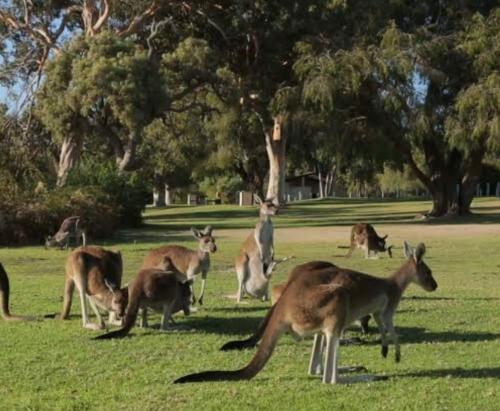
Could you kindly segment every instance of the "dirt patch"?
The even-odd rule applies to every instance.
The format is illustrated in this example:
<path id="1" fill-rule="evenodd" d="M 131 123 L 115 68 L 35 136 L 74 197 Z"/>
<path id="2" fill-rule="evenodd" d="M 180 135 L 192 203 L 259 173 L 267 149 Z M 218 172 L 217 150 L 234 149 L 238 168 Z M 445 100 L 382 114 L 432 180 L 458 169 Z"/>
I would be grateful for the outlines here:
<path id="1" fill-rule="evenodd" d="M 377 231 L 379 235 L 389 234 L 389 242 L 406 239 L 410 241 L 423 241 L 428 238 L 450 238 L 464 236 L 470 237 L 488 235 L 500 235 L 500 224 L 474 224 L 452 225 L 406 225 L 402 224 L 388 225 L 383 224 Z M 349 242 L 351 228 L 347 226 L 333 226 L 329 227 L 275 228 L 275 241 L 280 243 L 317 242 L 343 242 L 347 245 Z M 247 229 L 223 229 L 216 232 L 217 238 L 240 239 L 242 240 L 250 234 L 251 230 Z"/>

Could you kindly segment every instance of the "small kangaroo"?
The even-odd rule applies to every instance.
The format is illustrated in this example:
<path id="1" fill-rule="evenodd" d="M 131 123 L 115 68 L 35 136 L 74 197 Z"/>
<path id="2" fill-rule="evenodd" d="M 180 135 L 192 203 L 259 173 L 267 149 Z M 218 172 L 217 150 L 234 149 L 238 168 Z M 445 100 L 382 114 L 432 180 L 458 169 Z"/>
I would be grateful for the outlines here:
<path id="1" fill-rule="evenodd" d="M 438 287 L 430 269 L 423 260 L 425 245 L 421 242 L 414 251 L 405 241 L 404 250 L 407 260 L 394 274 L 387 278 L 380 278 L 343 268 L 319 265 L 308 269 L 301 270 L 293 280 L 288 282 L 280 298 L 267 314 L 266 325 L 258 350 L 248 365 L 236 371 L 210 371 L 184 376 L 174 382 L 179 383 L 228 380 L 247 380 L 253 378 L 265 365 L 271 356 L 279 338 L 283 333 L 288 332 L 301 336 L 316 333 L 308 372 L 313 375 L 322 375 L 323 383 L 339 383 L 338 357 L 340 336 L 345 328 L 355 320 L 371 313 L 379 326 L 381 336 L 382 354 L 385 358 L 388 352 L 387 331 L 395 345 L 395 358 L 398 363 L 401 357 L 399 342 L 393 323 L 393 318 L 403 293 L 411 282 L 415 282 L 427 291 L 433 291 Z M 323 365 L 323 350 L 325 353 Z"/>
<path id="2" fill-rule="evenodd" d="M 70 241 L 72 238 L 75 242 L 76 246 L 79 246 L 81 241 L 81 245 L 86 246 L 86 235 L 85 231 L 81 227 L 81 221 L 79 216 L 73 216 L 65 219 L 62 223 L 58 231 L 54 236 L 50 236 L 46 237 L 45 248 L 52 247 L 58 247 L 61 249 L 70 247 L 69 246 Z"/>
<path id="3" fill-rule="evenodd" d="M 390 258 L 392 258 L 392 246 L 387 247 L 386 244 L 387 234 L 383 237 L 379 237 L 372 225 L 364 223 L 353 225 L 351 232 L 351 237 L 350 248 L 346 256 L 346 257 L 350 257 L 356 247 L 364 249 L 365 254 L 365 258 L 370 258 L 370 253 L 372 250 L 375 254 L 374 258 L 378 258 L 378 252 L 387 252 Z"/>
<path id="4" fill-rule="evenodd" d="M 10 313 L 9 307 L 10 287 L 9 279 L 7 274 L 2 264 L 0 262 L 0 305 L 1 315 L 4 320 L 9 321 L 32 321 L 36 319 L 32 317 L 14 315 Z"/>
<path id="5" fill-rule="evenodd" d="M 173 245 L 161 247 L 150 251 L 145 258 L 142 265 L 142 269 L 151 268 L 167 269 L 170 264 L 174 265 L 175 269 L 186 276 L 186 280 L 194 281 L 195 275 L 201 272 L 202 282 L 198 303 L 202 306 L 205 289 L 207 275 L 210 268 L 210 254 L 217 251 L 215 239 L 212 235 L 212 226 L 207 226 L 203 231 L 199 231 L 195 228 L 191 228 L 192 233 L 198 241 L 198 250 L 194 251 L 182 246 Z M 192 287 L 192 303 L 196 304 L 196 300 Z"/>
<path id="6" fill-rule="evenodd" d="M 91 329 L 104 329 L 105 325 L 98 308 L 102 308 L 110 313 L 109 322 L 116 325 L 122 323 L 116 320 L 116 316 L 123 316 L 127 303 L 126 288 L 120 290 L 123 269 L 121 253 L 94 246 L 86 246 L 75 249 L 69 256 L 66 263 L 66 276 L 63 309 L 60 319 L 68 319 L 70 311 L 75 283 L 79 293 L 81 303 L 83 327 Z M 87 299 L 97 317 L 99 324 L 94 324 L 89 321 Z"/>
<path id="7" fill-rule="evenodd" d="M 269 290 L 268 292 L 270 278 L 274 267 L 274 230 L 271 217 L 277 214 L 279 208 L 271 199 L 261 200 L 259 196 L 255 195 L 256 204 L 260 206 L 259 221 L 255 227 L 254 231 L 249 235 L 243 244 L 239 254 L 235 260 L 235 265 L 238 282 L 237 302 L 241 302 L 244 292 L 255 298 L 261 298 L 266 302 L 268 299 Z"/>
<path id="8" fill-rule="evenodd" d="M 145 327 L 147 322 L 147 309 L 150 308 L 163 313 L 161 324 L 163 330 L 168 330 L 168 323 L 172 315 L 178 311 L 183 310 L 185 315 L 189 315 L 190 311 L 189 307 L 191 294 L 189 283 L 185 280 L 185 276 L 174 269 L 172 265 L 170 270 L 165 270 L 153 268 L 145 269 L 140 270 L 133 281 L 128 285 L 128 304 L 123 324 L 123 328 L 94 338 L 95 339 L 103 339 L 122 338 L 126 336 L 135 324 L 139 309 L 141 309 L 142 313 L 141 327 Z"/>

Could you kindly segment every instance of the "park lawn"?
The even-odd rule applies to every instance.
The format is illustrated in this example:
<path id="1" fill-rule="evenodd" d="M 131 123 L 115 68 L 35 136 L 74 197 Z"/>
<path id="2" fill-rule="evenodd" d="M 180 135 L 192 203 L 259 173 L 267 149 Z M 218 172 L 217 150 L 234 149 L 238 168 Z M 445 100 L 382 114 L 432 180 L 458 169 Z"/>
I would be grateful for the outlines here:
<path id="1" fill-rule="evenodd" d="M 135 274 L 148 250 L 161 244 L 176 243 L 196 247 L 187 229 L 212 224 L 219 249 L 213 256 L 204 306 L 190 316 L 177 315 L 178 323 L 187 326 L 188 330 L 165 333 L 154 329 L 132 331 L 132 337 L 117 341 L 90 341 L 95 332 L 81 329 L 78 297 L 74 298 L 72 319 L 64 322 L 52 319 L 23 323 L 9 323 L 0 320 L 0 410 L 22 409 L 67 410 L 101 409 L 106 410 L 211 409 L 259 410 L 320 409 L 359 409 L 500 410 L 500 200 L 488 198 L 474 201 L 475 215 L 464 220 L 418 221 L 413 216 L 428 209 L 429 202 L 415 201 L 329 200 L 297 203 L 289 206 L 275 220 L 277 257 L 296 256 L 278 267 L 273 283 L 281 282 L 294 265 L 314 259 L 330 260 L 340 265 L 379 275 L 388 275 L 402 264 L 401 242 L 404 238 L 413 243 L 424 240 L 428 249 L 426 259 L 440 287 L 430 294 L 411 284 L 400 306 L 395 321 L 402 345 L 402 362 L 396 365 L 391 346 L 387 360 L 381 357 L 377 333 L 362 338 L 355 326 L 348 334 L 365 339 L 363 346 L 341 347 L 340 365 L 362 364 L 372 373 L 389 377 L 386 381 L 333 386 L 322 385 L 319 379 L 306 376 L 312 340 L 296 342 L 289 336 L 283 337 L 266 367 L 252 381 L 173 385 L 173 379 L 188 373 L 211 369 L 235 369 L 244 366 L 253 355 L 253 350 L 223 353 L 217 350 L 224 342 L 251 334 L 270 304 L 250 299 L 239 306 L 227 296 L 235 293 L 237 285 L 232 260 L 256 219 L 256 209 L 225 206 L 174 207 L 146 212 L 146 225 L 140 229 L 120 231 L 114 239 L 98 243 L 122 250 L 126 282 Z M 50 314 L 61 310 L 64 277 L 63 268 L 68 252 L 32 247 L 0 248 L 0 258 L 11 278 L 11 311 L 16 314 Z M 387 233 L 395 247 L 393 259 L 364 260 L 359 250 L 350 260 L 341 257 L 347 250 L 337 248 L 348 244 L 349 228 L 353 221 L 373 222 L 380 233 Z M 159 322 L 158 314 L 151 323 Z"/>

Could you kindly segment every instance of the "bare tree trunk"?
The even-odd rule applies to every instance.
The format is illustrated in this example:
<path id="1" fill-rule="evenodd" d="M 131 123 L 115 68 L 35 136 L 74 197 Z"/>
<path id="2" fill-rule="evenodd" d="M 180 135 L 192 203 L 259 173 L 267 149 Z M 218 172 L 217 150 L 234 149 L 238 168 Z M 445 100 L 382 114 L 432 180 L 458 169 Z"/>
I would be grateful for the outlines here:
<path id="1" fill-rule="evenodd" d="M 326 177 L 325 190 L 325 197 L 327 197 L 331 195 L 332 188 L 333 184 L 334 175 L 334 171 L 333 170 L 329 172 L 328 172 Z"/>
<path id="2" fill-rule="evenodd" d="M 284 203 L 285 201 L 284 195 L 285 189 L 286 156 L 286 147 L 287 137 L 282 116 L 278 116 L 274 117 L 274 124 L 272 137 L 266 132 L 266 149 L 268 156 L 270 168 L 269 169 L 269 180 L 266 198 L 272 198 L 277 203 Z"/>
<path id="3" fill-rule="evenodd" d="M 68 136 L 63 140 L 62 145 L 60 151 L 59 160 L 57 170 L 57 183 L 56 183 L 58 187 L 63 187 L 66 183 L 69 173 L 76 163 L 80 157 L 82 144 L 81 139 L 77 138 L 73 136 Z"/>
<path id="4" fill-rule="evenodd" d="M 484 155 L 482 152 L 472 153 L 467 165 L 466 170 L 462 178 L 460 186 L 460 191 L 458 197 L 458 211 L 460 215 L 466 215 L 471 213 L 470 208 L 473 199 L 475 195 L 475 188 L 480 176 L 482 167 L 482 160 Z"/>
<path id="5" fill-rule="evenodd" d="M 137 166 L 137 148 L 139 141 L 139 133 L 133 131 L 130 135 L 125 148 L 122 156 L 117 156 L 117 163 L 119 172 L 130 171 L 134 170 Z"/>
<path id="6" fill-rule="evenodd" d="M 165 205 L 167 205 L 167 206 L 172 204 L 172 190 L 168 183 L 166 183 L 164 189 L 165 187 Z"/>
<path id="7" fill-rule="evenodd" d="M 320 170 L 318 172 L 319 190 L 319 194 L 320 198 L 324 198 L 325 197 L 325 193 L 323 183 L 322 174 Z"/>

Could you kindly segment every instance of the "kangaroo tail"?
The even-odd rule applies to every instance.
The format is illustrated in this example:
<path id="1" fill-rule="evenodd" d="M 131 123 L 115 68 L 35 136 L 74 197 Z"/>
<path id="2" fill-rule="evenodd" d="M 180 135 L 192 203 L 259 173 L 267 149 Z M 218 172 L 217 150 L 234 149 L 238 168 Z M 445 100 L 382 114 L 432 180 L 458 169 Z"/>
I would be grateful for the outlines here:
<path id="1" fill-rule="evenodd" d="M 285 328 L 278 316 L 276 311 L 271 308 L 272 313 L 262 336 L 262 340 L 255 355 L 247 366 L 241 369 L 234 371 L 208 371 L 200 373 L 187 375 L 174 381 L 175 384 L 182 383 L 233 380 L 248 380 L 254 377 L 257 373 L 261 371 L 271 356 L 278 340 Z"/>
<path id="2" fill-rule="evenodd" d="M 355 248 L 355 233 L 353 228 L 351 231 L 350 241 L 350 245 L 349 250 L 345 257 L 351 257 L 352 254 Z"/>
<path id="3" fill-rule="evenodd" d="M 0 262 L 0 313 L 4 320 L 9 321 L 35 320 L 33 318 L 13 315 L 10 313 L 9 306 L 10 288 L 10 284 L 8 276 L 2 264 Z"/>
<path id="4" fill-rule="evenodd" d="M 242 340 L 236 340 L 228 342 L 221 347 L 219 351 L 241 350 L 243 349 L 252 348 L 256 346 L 258 342 L 262 337 L 272 315 L 274 311 L 275 305 L 273 305 L 259 325 L 258 329 L 256 331 L 253 335 L 246 339 Z"/>
<path id="5" fill-rule="evenodd" d="M 2 264 L 0 262 L 0 308 L 2 317 L 7 320 L 11 317 L 9 310 L 9 304 L 10 286 L 8 277 L 6 272 Z"/>

